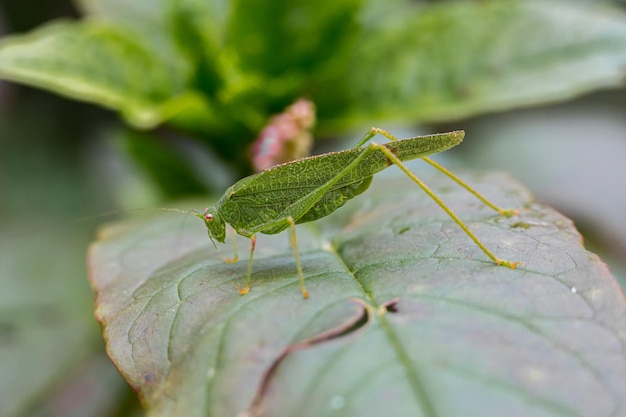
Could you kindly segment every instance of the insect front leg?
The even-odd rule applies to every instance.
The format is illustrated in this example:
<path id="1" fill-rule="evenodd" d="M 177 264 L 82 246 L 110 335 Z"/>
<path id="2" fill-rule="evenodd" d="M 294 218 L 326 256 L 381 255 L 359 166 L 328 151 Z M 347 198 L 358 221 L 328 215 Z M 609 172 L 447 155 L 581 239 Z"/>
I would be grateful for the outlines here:
<path id="1" fill-rule="evenodd" d="M 295 227 L 295 221 L 293 217 L 289 215 L 282 217 L 254 229 L 254 233 L 262 232 L 265 230 L 269 230 L 274 228 L 284 226 L 281 228 L 290 227 L 290 244 L 294 252 L 296 262 L 296 266 L 299 278 L 300 286 L 302 294 L 305 299 L 309 297 L 309 293 L 304 283 L 304 277 L 299 254 L 298 245 Z M 249 287 L 251 274 L 252 256 L 256 239 L 254 234 L 252 238 L 253 242 L 250 257 L 246 286 L 240 290 L 241 295 L 249 292 Z"/>
<path id="2" fill-rule="evenodd" d="M 244 287 L 238 287 L 240 294 L 244 295 L 248 293 L 250 289 L 251 276 L 252 268 L 253 257 L 256 244 L 256 236 L 255 234 L 250 237 L 251 242 L 251 246 L 248 264 L 247 275 L 245 285 Z"/>

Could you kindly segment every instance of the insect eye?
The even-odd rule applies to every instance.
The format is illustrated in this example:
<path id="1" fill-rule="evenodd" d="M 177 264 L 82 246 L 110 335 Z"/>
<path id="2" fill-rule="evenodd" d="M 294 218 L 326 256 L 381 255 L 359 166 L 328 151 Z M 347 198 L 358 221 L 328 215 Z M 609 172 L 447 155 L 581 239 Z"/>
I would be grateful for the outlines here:
<path id="1" fill-rule="evenodd" d="M 204 217 L 206 221 L 212 221 L 214 218 L 213 214 L 207 211 L 210 209 L 206 208 L 204 212 Z"/>

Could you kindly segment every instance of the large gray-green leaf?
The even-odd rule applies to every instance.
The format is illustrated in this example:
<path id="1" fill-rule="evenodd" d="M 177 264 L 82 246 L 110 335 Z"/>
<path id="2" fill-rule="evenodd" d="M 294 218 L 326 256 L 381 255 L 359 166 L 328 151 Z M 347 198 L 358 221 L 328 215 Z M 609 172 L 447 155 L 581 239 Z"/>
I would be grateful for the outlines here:
<path id="1" fill-rule="evenodd" d="M 622 86 L 626 61 L 626 15 L 623 10 L 603 4 L 590 4 L 572 1 L 503 0 L 476 2 L 443 2 L 433 5 L 389 10 L 383 2 L 364 15 L 364 32 L 345 71 L 348 76 L 336 78 L 338 86 L 322 90 L 316 97 L 322 118 L 330 123 L 350 107 L 353 117 L 410 117 L 423 121 L 448 120 L 485 112 L 566 99 L 597 89 Z M 342 100 L 335 91 L 347 91 L 351 96 Z"/>
<path id="2" fill-rule="evenodd" d="M 569 220 L 548 208 L 533 204 L 527 191 L 504 175 L 465 175 L 479 190 L 503 205 L 523 208 L 519 218 L 502 219 L 444 178 L 428 177 L 429 182 L 498 256 L 527 263 L 516 271 L 494 265 L 444 213 L 406 178 L 376 179 L 370 190 L 328 218 L 298 227 L 302 263 L 311 297 L 304 301 L 299 291 L 293 255 L 285 235 L 258 237 L 251 292 L 241 297 L 236 287 L 243 283 L 248 263 L 226 264 L 221 257 L 233 255 L 228 244 L 215 253 L 199 221 L 175 216 L 128 220 L 105 228 L 89 252 L 91 282 L 97 294 L 97 316 L 102 324 L 110 356 L 131 385 L 138 390 L 150 416 L 233 416 L 238 415 L 299 416 L 564 416 L 614 416 L 626 414 L 626 308 L 622 292 L 604 263 L 583 248 L 580 237 Z M 240 249 L 249 241 L 239 239 Z"/>

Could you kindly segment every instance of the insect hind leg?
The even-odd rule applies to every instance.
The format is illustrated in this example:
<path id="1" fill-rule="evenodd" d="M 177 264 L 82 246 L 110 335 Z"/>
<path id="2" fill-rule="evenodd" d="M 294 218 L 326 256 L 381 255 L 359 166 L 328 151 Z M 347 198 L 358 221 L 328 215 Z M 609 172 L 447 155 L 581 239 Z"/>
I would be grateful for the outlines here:
<path id="1" fill-rule="evenodd" d="M 396 165 L 419 186 L 430 197 L 439 205 L 476 244 L 494 263 L 514 269 L 518 266 L 524 264 L 520 262 L 513 262 L 496 257 L 474 234 L 462 220 L 421 180 L 406 167 L 398 157 L 385 146 L 374 142 L 371 142 L 369 146 L 372 149 L 380 150 L 386 157 Z"/>
<path id="2" fill-rule="evenodd" d="M 510 217 L 514 215 L 518 215 L 520 211 L 513 209 L 504 209 L 497 206 L 466 183 L 453 173 L 430 158 L 426 157 L 420 158 L 450 178 L 477 198 L 493 210 L 506 217 Z M 398 141 L 399 139 L 386 130 L 373 127 L 368 132 L 356 146 L 357 147 L 361 146 L 378 134 L 382 135 L 391 141 Z"/>
<path id="3" fill-rule="evenodd" d="M 392 141 L 398 141 L 399 139 L 387 131 L 380 128 L 372 127 L 364 136 L 353 148 L 357 148 L 362 146 L 377 135 L 382 135 Z"/>
<path id="4" fill-rule="evenodd" d="M 518 215 L 520 211 L 513 209 L 504 209 L 497 206 L 457 176 L 453 173 L 447 169 L 431 159 L 427 157 L 420 158 L 447 176 L 469 192 L 489 207 L 500 214 L 506 217 L 510 217 L 514 215 Z"/>

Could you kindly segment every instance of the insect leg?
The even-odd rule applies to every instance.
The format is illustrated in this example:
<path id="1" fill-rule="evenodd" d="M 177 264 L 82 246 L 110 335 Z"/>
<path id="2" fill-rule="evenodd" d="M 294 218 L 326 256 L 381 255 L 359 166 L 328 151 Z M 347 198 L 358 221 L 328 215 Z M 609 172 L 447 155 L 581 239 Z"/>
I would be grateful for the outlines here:
<path id="1" fill-rule="evenodd" d="M 444 167 L 427 157 L 422 157 L 423 160 L 440 171 L 446 175 L 473 195 L 480 200 L 486 205 L 491 208 L 495 211 L 504 216 L 509 217 L 519 214 L 518 210 L 512 209 L 504 209 L 497 206 L 490 201 L 450 171 Z"/>
<path id="2" fill-rule="evenodd" d="M 251 242 L 251 246 L 249 259 L 245 286 L 243 288 L 239 287 L 239 291 L 242 296 L 248 293 L 250 289 L 250 285 L 252 268 L 253 257 L 256 244 L 256 236 L 255 234 L 250 237 Z"/>
<path id="3" fill-rule="evenodd" d="M 309 297 L 309 293 L 305 286 L 304 282 L 304 278 L 302 269 L 299 255 L 298 244 L 296 235 L 295 222 L 292 217 L 287 217 L 290 225 L 290 231 L 291 237 L 290 242 L 293 249 L 295 255 L 296 263 L 300 281 L 300 285 L 302 294 L 305 299 Z"/>
<path id="4" fill-rule="evenodd" d="M 369 129 L 369 130 L 364 136 L 353 148 L 357 148 L 363 145 L 378 134 L 381 134 L 393 141 L 400 140 L 388 132 L 382 129 L 373 127 Z"/>
<path id="5" fill-rule="evenodd" d="M 261 227 L 254 228 L 255 233 L 262 232 L 265 230 L 273 228 L 282 224 L 288 226 L 290 229 L 290 244 L 294 252 L 301 290 L 302 294 L 305 299 L 309 297 L 309 293 L 304 284 L 304 277 L 299 254 L 297 237 L 296 234 L 295 221 L 292 216 L 287 215 L 286 217 L 282 217 L 264 225 Z M 246 286 L 242 289 L 240 289 L 240 293 L 244 294 L 249 291 L 250 277 L 251 277 L 252 253 L 254 249 L 255 241 L 255 235 L 253 235 L 252 240 L 253 240 L 247 279 Z"/>
<path id="6" fill-rule="evenodd" d="M 479 193 L 453 173 L 444 167 L 427 157 L 422 157 L 422 159 L 446 175 L 473 195 L 480 200 L 486 205 L 498 213 L 507 217 L 510 217 L 518 214 L 518 211 L 513 209 L 503 209 L 497 206 Z M 379 128 L 372 128 L 360 143 L 360 145 L 366 142 L 362 142 L 367 138 L 367 141 L 377 134 L 380 134 L 392 141 L 397 141 L 399 139 L 387 131 Z"/>
<path id="7" fill-rule="evenodd" d="M 498 265 L 502 265 L 514 269 L 522 263 L 519 262 L 513 262 L 501 259 L 495 256 L 471 231 L 467 226 L 442 200 L 424 183 L 407 168 L 390 150 L 383 145 L 372 142 L 370 144 L 370 148 L 379 150 L 395 164 L 430 196 L 461 228 L 476 244 L 492 261 Z"/>

